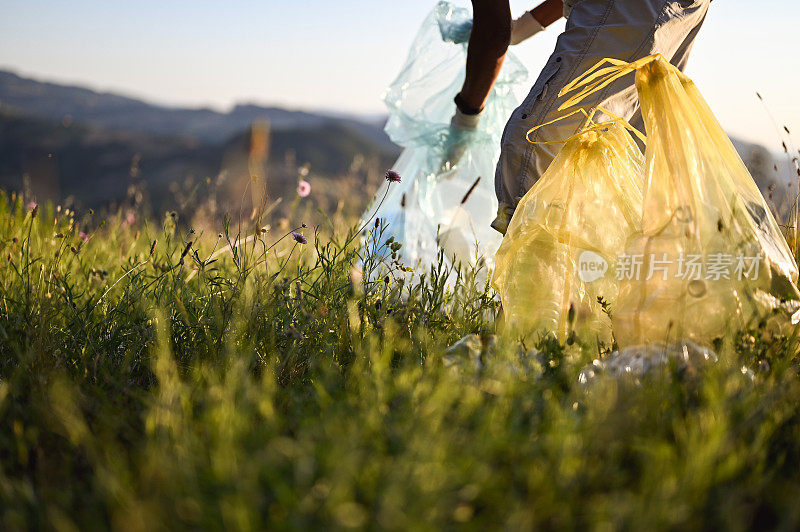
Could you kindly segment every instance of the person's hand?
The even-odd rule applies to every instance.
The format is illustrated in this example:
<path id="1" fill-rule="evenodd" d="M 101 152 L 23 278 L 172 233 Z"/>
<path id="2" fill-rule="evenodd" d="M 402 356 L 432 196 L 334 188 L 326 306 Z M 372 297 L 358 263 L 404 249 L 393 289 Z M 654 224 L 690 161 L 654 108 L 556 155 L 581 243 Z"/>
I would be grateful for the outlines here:
<path id="1" fill-rule="evenodd" d="M 473 22 L 471 19 L 456 23 L 444 24 L 440 23 L 440 31 L 443 41 L 458 44 L 466 43 L 469 41 L 473 26 Z"/>
<path id="2" fill-rule="evenodd" d="M 520 17 L 512 21 L 510 45 L 516 45 L 522 42 L 545 29 L 543 25 L 537 20 L 529 10 Z"/>
<path id="3" fill-rule="evenodd" d="M 442 163 L 442 171 L 447 171 L 456 166 L 465 153 L 467 147 L 469 134 L 478 128 L 480 121 L 480 113 L 469 115 L 456 108 L 456 111 L 451 120 L 449 131 L 446 138 L 444 148 L 445 157 Z"/>

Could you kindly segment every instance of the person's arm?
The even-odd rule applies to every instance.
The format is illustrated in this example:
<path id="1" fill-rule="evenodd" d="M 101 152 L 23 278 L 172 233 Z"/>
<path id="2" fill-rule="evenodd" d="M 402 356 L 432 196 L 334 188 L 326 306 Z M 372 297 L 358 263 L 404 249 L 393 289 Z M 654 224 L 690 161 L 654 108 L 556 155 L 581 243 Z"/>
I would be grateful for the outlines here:
<path id="1" fill-rule="evenodd" d="M 458 98 L 459 110 L 468 114 L 475 114 L 482 109 L 501 70 L 512 35 L 512 22 L 509 2 L 494 0 L 472 0 L 473 8 L 473 29 L 469 40 L 465 81 Z M 522 17 L 533 17 L 533 22 L 544 28 L 561 18 L 563 9 L 563 0 L 546 0 Z"/>
<path id="2" fill-rule="evenodd" d="M 533 16 L 543 27 L 547 27 L 562 18 L 563 14 L 563 0 L 546 0 L 530 11 Z"/>
<path id="3" fill-rule="evenodd" d="M 517 19 L 512 21 L 511 45 L 517 45 L 531 37 L 542 31 L 548 26 L 558 20 L 562 16 L 564 5 L 562 0 L 547 0 L 531 10 L 526 12 Z"/>
<path id="4" fill-rule="evenodd" d="M 465 81 L 459 96 L 464 105 L 462 111 L 481 110 L 502 67 L 511 37 L 511 17 L 509 1 L 487 0 L 472 0 L 473 8 L 473 27 L 468 46 Z"/>

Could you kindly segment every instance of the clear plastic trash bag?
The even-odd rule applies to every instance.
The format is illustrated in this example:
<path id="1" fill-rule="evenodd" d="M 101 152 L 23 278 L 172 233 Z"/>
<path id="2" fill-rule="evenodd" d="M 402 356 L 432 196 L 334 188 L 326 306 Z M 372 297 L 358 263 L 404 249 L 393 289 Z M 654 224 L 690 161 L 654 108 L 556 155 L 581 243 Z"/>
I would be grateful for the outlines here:
<path id="1" fill-rule="evenodd" d="M 589 343 L 611 343 L 611 322 L 603 305 L 615 306 L 618 288 L 608 270 L 618 254 L 623 251 L 630 235 L 640 229 L 642 198 L 641 185 L 643 162 L 642 153 L 626 128 L 633 129 L 620 118 L 595 125 L 590 118 L 580 131 L 569 139 L 543 175 L 519 202 L 496 256 L 492 284 L 501 296 L 508 330 L 519 336 L 553 332 L 563 342 L 573 335 Z"/>
<path id="2" fill-rule="evenodd" d="M 758 324 L 769 312 L 763 303 L 770 296 L 783 300 L 797 299 L 797 267 L 793 255 L 760 191 L 725 133 L 692 81 L 658 54 L 630 64 L 608 58 L 567 86 L 561 94 L 578 91 L 560 107 L 565 110 L 623 75 L 634 71 L 647 137 L 640 232 L 632 234 L 613 271 L 619 286 L 619 296 L 612 310 L 614 335 L 620 346 L 689 341 L 708 346 L 716 339 Z"/>
<path id="3" fill-rule="evenodd" d="M 450 121 L 455 111 L 453 99 L 464 83 L 467 43 L 473 25 L 469 10 L 440 1 L 423 23 L 402 69 L 383 97 L 390 113 L 385 131 L 404 150 L 392 168 L 403 178 L 400 183 L 383 183 L 361 221 L 366 244 L 380 253 L 391 251 L 383 243 L 391 237 L 403 247 L 398 251 L 405 266 L 424 270 L 437 262 L 440 245 L 448 262 L 490 267 L 501 236 L 489 226 L 497 210 L 494 182 L 495 167 L 499 156 L 501 135 L 508 118 L 517 104 L 513 90 L 527 79 L 527 71 L 511 53 L 507 55 L 503 69 L 483 111 L 478 129 L 470 132 L 451 132 Z M 454 142 L 461 146 L 463 154 L 454 166 L 443 172 L 443 164 L 448 157 L 449 147 Z M 382 232 L 374 229 L 374 223 L 367 223 L 377 217 L 385 228 Z"/>

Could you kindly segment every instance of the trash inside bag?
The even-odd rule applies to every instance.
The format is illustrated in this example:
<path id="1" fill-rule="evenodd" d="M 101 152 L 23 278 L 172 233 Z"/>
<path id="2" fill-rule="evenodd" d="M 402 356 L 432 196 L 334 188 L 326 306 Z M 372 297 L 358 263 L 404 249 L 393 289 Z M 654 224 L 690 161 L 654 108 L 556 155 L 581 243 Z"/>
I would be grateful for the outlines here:
<path id="1" fill-rule="evenodd" d="M 777 224 L 742 160 L 691 80 L 660 56 L 650 56 L 632 64 L 608 58 L 566 86 L 559 95 L 574 93 L 559 109 L 566 110 L 626 73 L 636 72 L 636 83 L 647 135 L 644 167 L 641 173 L 622 139 L 593 131 L 598 139 L 594 149 L 579 137 L 570 139 L 537 185 L 521 200 L 498 254 L 494 285 L 500 291 L 510 322 L 526 327 L 539 327 L 563 337 L 571 330 L 580 336 L 606 338 L 610 330 L 593 298 L 602 297 L 609 303 L 614 337 L 620 347 L 689 341 L 705 347 L 730 333 L 757 326 L 771 309 L 763 301 L 798 299 L 796 262 Z M 603 267 L 593 280 L 579 279 L 581 254 L 590 251 L 588 258 Z M 643 195 L 610 193 L 624 181 L 632 191 L 641 183 Z M 621 132 L 618 124 L 607 129 Z"/>
<path id="2" fill-rule="evenodd" d="M 554 332 L 563 343 L 572 334 L 589 342 L 611 344 L 611 322 L 605 308 L 616 306 L 618 287 L 608 267 L 624 249 L 630 235 L 640 230 L 643 156 L 627 129 L 629 125 L 621 119 L 594 125 L 590 118 L 580 132 L 569 139 L 544 174 L 519 202 L 497 254 L 492 284 L 502 298 L 507 328 L 520 336 L 542 332 Z"/>
<path id="3" fill-rule="evenodd" d="M 448 263 L 491 268 L 494 254 L 500 242 L 500 235 L 489 227 L 498 206 L 492 183 L 500 148 L 500 140 L 506 121 L 517 104 L 512 90 L 526 80 L 527 72 L 512 54 L 507 55 L 503 69 L 482 113 L 478 128 L 472 132 L 451 129 L 450 122 L 455 110 L 453 99 L 464 82 L 467 44 L 473 21 L 468 10 L 440 1 L 431 14 L 425 19 L 402 69 L 383 97 L 390 113 L 385 132 L 404 150 L 392 168 L 403 178 L 400 183 L 383 183 L 361 220 L 366 245 L 379 253 L 388 252 L 385 241 L 392 238 L 403 247 L 397 252 L 405 266 L 424 270 L 438 261 L 438 254 L 441 248 Z M 374 217 L 383 229 L 375 229 Z M 461 155 L 452 162 L 454 152 Z"/>

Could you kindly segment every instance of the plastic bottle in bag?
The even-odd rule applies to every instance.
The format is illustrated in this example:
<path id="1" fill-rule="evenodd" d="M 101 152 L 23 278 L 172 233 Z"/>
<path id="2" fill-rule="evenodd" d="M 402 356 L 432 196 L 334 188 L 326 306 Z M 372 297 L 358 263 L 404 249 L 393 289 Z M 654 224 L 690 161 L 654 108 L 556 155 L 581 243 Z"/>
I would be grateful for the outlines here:
<path id="1" fill-rule="evenodd" d="M 636 84 L 647 134 L 641 232 L 632 236 L 617 263 L 620 292 L 613 314 L 614 334 L 621 347 L 659 342 L 693 341 L 706 346 L 734 331 L 755 326 L 769 310 L 762 305 L 766 295 L 777 299 L 797 299 L 797 267 L 792 254 L 767 205 L 741 159 L 691 80 L 658 54 L 633 63 L 607 59 L 611 65 L 602 69 L 600 64 L 563 89 L 562 94 L 581 89 L 561 106 L 564 110 L 623 75 L 636 70 Z"/>
<path id="2" fill-rule="evenodd" d="M 519 202 L 496 256 L 492 285 L 501 295 L 508 328 L 519 336 L 554 332 L 562 342 L 573 334 L 589 343 L 611 343 L 611 322 L 603 306 L 616 304 L 618 288 L 609 268 L 618 254 L 623 251 L 630 235 L 640 230 L 642 197 L 641 188 L 643 155 L 626 128 L 633 129 L 621 119 L 594 125 L 590 118 L 580 132 L 569 139 L 543 175 Z"/>

